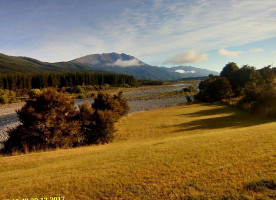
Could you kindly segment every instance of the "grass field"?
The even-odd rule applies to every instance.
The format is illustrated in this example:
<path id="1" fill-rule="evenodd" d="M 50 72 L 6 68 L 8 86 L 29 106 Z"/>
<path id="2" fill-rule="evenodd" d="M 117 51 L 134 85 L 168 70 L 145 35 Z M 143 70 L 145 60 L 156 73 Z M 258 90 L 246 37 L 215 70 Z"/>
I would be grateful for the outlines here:
<path id="1" fill-rule="evenodd" d="M 125 117 L 117 124 L 116 138 L 113 143 L 106 145 L 86 147 L 64 150 L 60 150 L 7 157 L 0 157 L 0 199 L 25 198 L 37 198 L 64 197 L 69 200 L 78 199 L 82 200 L 91 199 L 276 199 L 276 122 L 266 120 L 251 116 L 235 109 L 220 105 L 205 104 L 203 105 L 180 106 L 132 114 Z"/>

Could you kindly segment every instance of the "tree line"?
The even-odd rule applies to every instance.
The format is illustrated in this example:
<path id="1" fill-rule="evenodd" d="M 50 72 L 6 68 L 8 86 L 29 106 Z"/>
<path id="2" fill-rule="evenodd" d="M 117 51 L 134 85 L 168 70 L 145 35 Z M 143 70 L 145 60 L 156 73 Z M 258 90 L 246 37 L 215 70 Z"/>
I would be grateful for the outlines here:
<path id="1" fill-rule="evenodd" d="M 236 104 L 238 107 L 248 111 L 268 117 L 276 117 L 276 68 L 269 66 L 259 69 L 246 65 L 240 68 L 236 63 L 232 62 L 226 65 L 221 72 L 219 76 L 210 75 L 207 79 L 202 81 L 199 85 L 199 89 L 200 91 L 195 97 L 196 100 L 204 102 L 209 102 L 225 100 L 236 99 Z"/>
<path id="2" fill-rule="evenodd" d="M 97 73 L 81 72 L 68 72 L 66 73 L 36 73 L 24 74 L 20 73 L 16 74 L 0 74 L 0 89 L 14 90 L 19 89 L 31 89 L 38 88 L 40 89 L 50 87 L 54 87 L 58 88 L 65 87 L 71 87 L 79 85 L 98 85 L 107 84 L 116 86 L 120 85 L 124 85 L 126 84 L 130 85 L 134 83 L 134 79 L 133 76 L 122 74 Z"/>

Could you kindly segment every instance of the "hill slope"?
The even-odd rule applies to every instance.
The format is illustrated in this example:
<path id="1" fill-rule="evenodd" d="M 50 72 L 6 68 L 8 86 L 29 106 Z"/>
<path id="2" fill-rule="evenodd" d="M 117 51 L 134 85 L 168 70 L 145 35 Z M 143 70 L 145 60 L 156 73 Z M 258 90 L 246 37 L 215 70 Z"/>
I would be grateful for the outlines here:
<path id="1" fill-rule="evenodd" d="M 133 114 L 123 118 L 117 125 L 116 139 L 112 144 L 48 152 L 35 153 L 9 157 L 0 157 L 0 187 L 0 199 L 7 198 L 36 198 L 56 196 L 62 196 L 69 200 L 80 199 L 212 199 L 275 199 L 275 182 L 276 176 L 275 172 L 276 138 L 275 132 L 276 122 L 262 120 L 231 108 L 219 105 L 193 105 L 191 106 L 181 106 Z"/>
<path id="2" fill-rule="evenodd" d="M 88 71 L 92 72 L 97 71 L 89 67 L 79 63 L 69 62 L 62 62 L 52 63 L 42 62 L 38 60 L 32 58 L 24 57 L 19 57 L 9 56 L 2 54 L 0 54 L 0 72 L 3 73 L 17 73 L 19 72 L 24 73 L 28 73 L 49 72 L 81 72 Z"/>

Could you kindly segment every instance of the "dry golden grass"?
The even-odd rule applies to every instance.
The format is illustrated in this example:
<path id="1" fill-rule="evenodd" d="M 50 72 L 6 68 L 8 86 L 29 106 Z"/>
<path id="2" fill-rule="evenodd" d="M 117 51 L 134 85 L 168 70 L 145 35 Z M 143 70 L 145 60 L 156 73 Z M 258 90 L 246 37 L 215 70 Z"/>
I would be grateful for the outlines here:
<path id="1" fill-rule="evenodd" d="M 122 119 L 117 125 L 116 139 L 113 143 L 106 145 L 37 153 L 0 158 L 0 199 L 7 198 L 21 198 L 63 196 L 67 199 L 175 199 L 269 199 L 276 198 L 276 190 L 273 186 L 276 179 L 276 122 L 260 119 L 228 107 L 220 105 L 206 105 L 181 106 L 132 114 Z M 267 187 L 265 180 L 272 182 L 272 188 Z"/>

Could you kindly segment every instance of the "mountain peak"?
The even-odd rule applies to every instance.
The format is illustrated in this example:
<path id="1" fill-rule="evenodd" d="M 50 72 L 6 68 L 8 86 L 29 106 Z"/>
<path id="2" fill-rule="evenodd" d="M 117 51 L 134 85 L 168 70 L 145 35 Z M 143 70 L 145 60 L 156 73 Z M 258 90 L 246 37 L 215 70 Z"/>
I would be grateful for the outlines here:
<path id="1" fill-rule="evenodd" d="M 113 66 L 126 67 L 135 66 L 146 65 L 143 62 L 132 56 L 128 55 L 124 53 L 119 54 L 114 52 L 110 53 L 96 54 L 92 54 L 88 55 L 72 60 L 72 62 L 73 62 L 91 65 L 106 65 Z"/>

